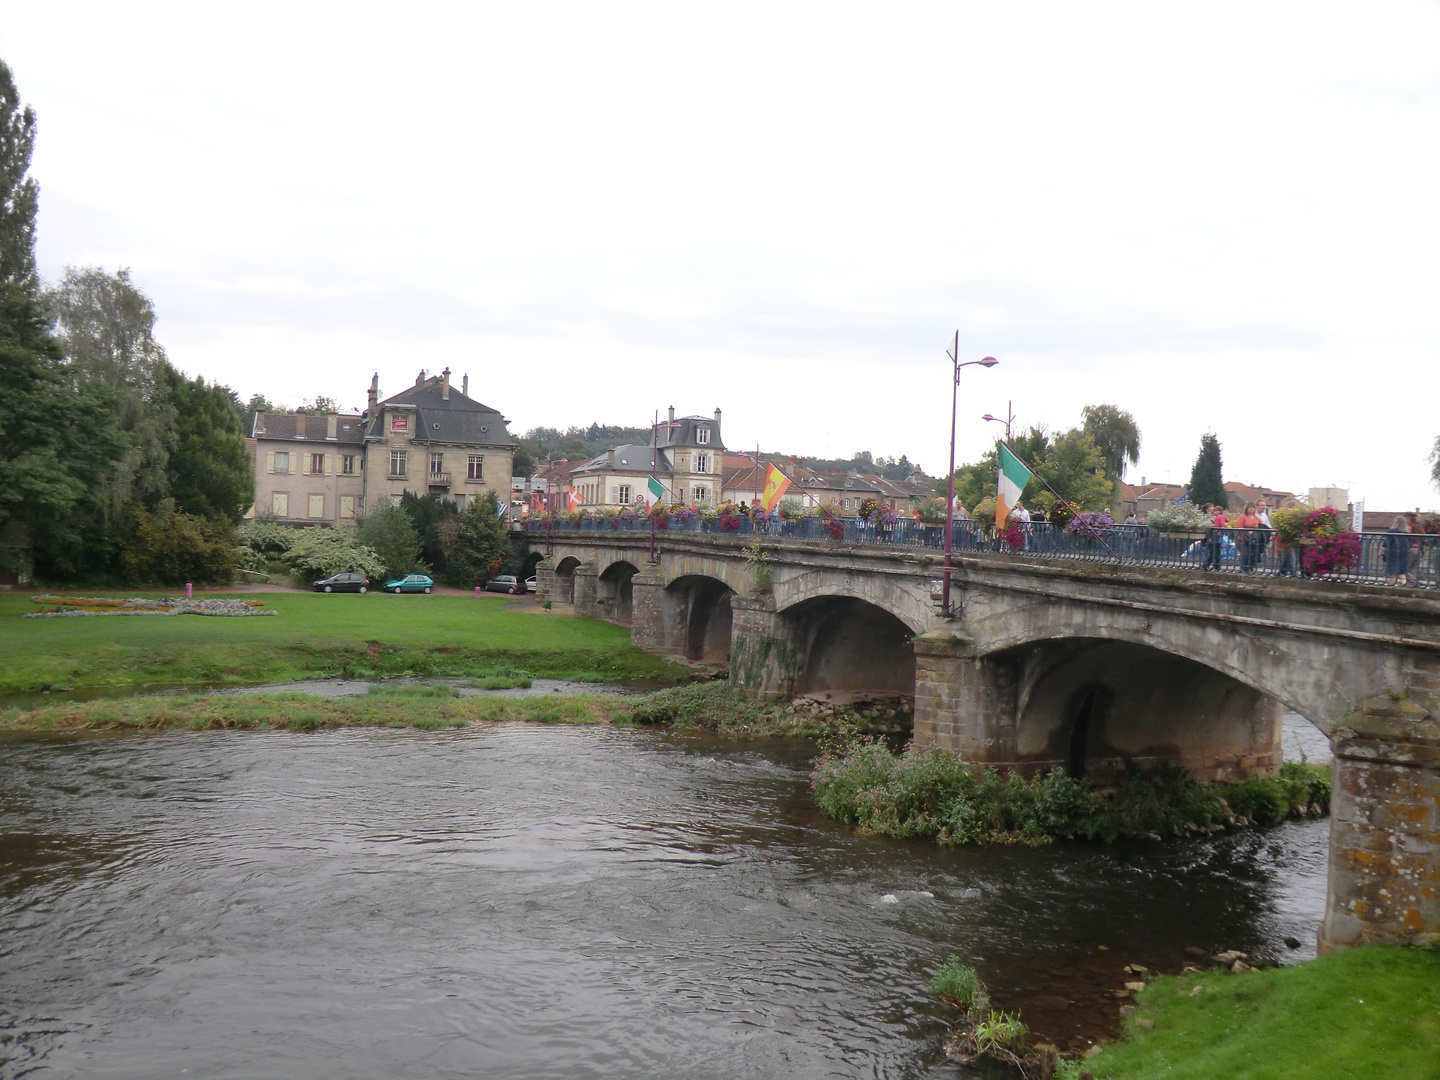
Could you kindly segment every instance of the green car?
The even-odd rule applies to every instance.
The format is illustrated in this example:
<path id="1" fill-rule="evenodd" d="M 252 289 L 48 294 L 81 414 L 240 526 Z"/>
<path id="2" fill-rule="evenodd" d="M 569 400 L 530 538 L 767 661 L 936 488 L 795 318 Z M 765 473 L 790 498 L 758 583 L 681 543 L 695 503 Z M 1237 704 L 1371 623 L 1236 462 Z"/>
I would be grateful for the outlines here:
<path id="1" fill-rule="evenodd" d="M 431 593 L 434 583 L 430 577 L 422 574 L 411 574 L 402 578 L 386 581 L 382 587 L 383 591 L 396 593 L 407 592 L 416 592 Z"/>

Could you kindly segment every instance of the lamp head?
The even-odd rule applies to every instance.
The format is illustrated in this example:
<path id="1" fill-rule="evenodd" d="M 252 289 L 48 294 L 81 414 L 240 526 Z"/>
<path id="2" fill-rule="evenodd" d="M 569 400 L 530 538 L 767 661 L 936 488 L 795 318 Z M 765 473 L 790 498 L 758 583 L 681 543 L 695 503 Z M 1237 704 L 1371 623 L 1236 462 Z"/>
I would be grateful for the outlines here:
<path id="1" fill-rule="evenodd" d="M 980 365 L 989 368 L 997 365 L 999 362 L 995 357 L 987 356 L 978 362 Z"/>
<path id="2" fill-rule="evenodd" d="M 996 421 L 1000 419 L 988 413 L 982 416 L 982 420 L 989 421 Z"/>

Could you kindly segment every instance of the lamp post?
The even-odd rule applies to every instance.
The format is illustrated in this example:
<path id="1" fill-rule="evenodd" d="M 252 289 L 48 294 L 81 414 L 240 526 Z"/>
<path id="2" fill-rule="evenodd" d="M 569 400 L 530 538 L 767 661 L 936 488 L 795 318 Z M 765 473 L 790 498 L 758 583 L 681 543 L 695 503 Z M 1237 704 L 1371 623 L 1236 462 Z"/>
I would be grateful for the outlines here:
<path id="1" fill-rule="evenodd" d="M 1007 400 L 1007 417 L 1003 419 L 994 415 L 987 413 L 982 416 L 982 420 L 993 422 L 1005 423 L 1005 438 L 1007 445 L 1011 438 L 1011 427 L 1015 418 L 1013 411 L 1013 402 Z"/>
<path id="2" fill-rule="evenodd" d="M 999 363 L 994 357 L 987 356 L 980 360 L 963 362 L 958 361 L 959 343 L 959 332 L 957 328 L 952 349 L 946 352 L 955 367 L 952 388 L 952 419 L 945 541 L 944 574 L 942 584 L 942 613 L 948 617 L 952 613 L 950 601 L 953 542 L 953 517 L 956 426 L 959 381 L 961 369 L 966 366 L 978 365 L 989 368 Z"/>

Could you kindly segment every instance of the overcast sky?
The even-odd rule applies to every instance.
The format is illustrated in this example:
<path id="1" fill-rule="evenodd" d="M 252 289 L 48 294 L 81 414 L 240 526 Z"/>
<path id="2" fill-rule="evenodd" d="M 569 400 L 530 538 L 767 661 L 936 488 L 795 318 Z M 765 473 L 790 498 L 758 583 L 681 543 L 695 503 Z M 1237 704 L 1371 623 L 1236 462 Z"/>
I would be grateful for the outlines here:
<path id="1" fill-rule="evenodd" d="M 943 475 L 949 440 L 949 342 L 958 327 L 962 359 L 998 356 L 999 367 L 966 370 L 960 390 L 959 460 L 973 460 L 997 431 L 978 417 L 1013 405 L 1021 425 L 1073 426 L 1086 403 L 1111 402 L 1134 413 L 1143 434 L 1142 460 L 1129 479 L 1186 481 L 1204 431 L 1220 436 L 1227 478 L 1293 490 L 1335 483 L 1379 509 L 1440 505 L 1426 462 L 1440 412 L 1440 4 L 780 4 L 752 5 L 36 4 L 6 7 L 0 52 L 38 116 L 39 262 L 50 280 L 68 264 L 128 268 L 159 310 L 158 336 L 179 368 L 291 406 L 322 392 L 358 408 L 374 371 L 387 395 L 447 365 L 521 432 L 535 425 L 647 424 L 655 410 L 724 411 L 726 445 L 828 455 L 902 453 Z"/>

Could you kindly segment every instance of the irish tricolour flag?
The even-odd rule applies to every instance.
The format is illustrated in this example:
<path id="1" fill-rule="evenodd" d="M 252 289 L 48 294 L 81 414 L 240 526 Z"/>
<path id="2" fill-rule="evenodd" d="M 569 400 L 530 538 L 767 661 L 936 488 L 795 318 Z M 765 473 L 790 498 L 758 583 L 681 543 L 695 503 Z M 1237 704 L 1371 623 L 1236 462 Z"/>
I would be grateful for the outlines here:
<path id="1" fill-rule="evenodd" d="M 999 447 L 999 459 L 1000 463 L 996 515 L 996 529 L 1002 528 L 1010 513 L 1019 502 L 1022 494 L 1032 475 L 1031 471 L 1027 468 L 1001 443 Z"/>

